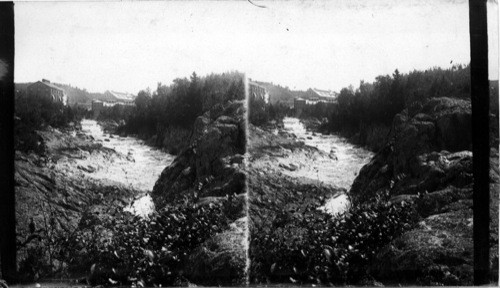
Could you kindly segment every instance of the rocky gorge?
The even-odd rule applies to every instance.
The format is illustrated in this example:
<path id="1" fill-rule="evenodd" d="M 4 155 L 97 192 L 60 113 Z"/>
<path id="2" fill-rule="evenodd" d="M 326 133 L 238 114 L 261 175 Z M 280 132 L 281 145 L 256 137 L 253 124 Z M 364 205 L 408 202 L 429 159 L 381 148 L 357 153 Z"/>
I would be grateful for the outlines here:
<path id="1" fill-rule="evenodd" d="M 240 285 L 248 283 L 298 283 L 380 285 L 415 284 L 422 285 L 470 285 L 473 274 L 471 112 L 470 101 L 450 98 L 436 98 L 404 110 L 394 118 L 389 139 L 375 155 L 334 135 L 322 135 L 301 127 L 298 119 L 284 118 L 284 125 L 276 129 L 246 125 L 245 102 L 236 100 L 217 105 L 197 118 L 187 146 L 175 158 L 160 151 L 142 151 L 120 143 L 135 143 L 133 138 L 108 133 L 117 125 L 108 125 L 108 132 L 88 133 L 93 129 L 101 129 L 97 124 L 86 121 L 67 129 L 48 128 L 37 132 L 46 152 L 42 154 L 16 152 L 15 167 L 20 271 L 31 281 L 51 275 L 81 279 L 90 284 L 156 283 L 158 275 L 178 275 L 164 280 L 173 285 Z M 498 142 L 493 141 L 490 154 L 491 236 L 491 271 L 498 271 L 498 199 L 499 195 Z M 134 203 L 151 203 L 151 207 L 140 213 Z M 139 270 L 132 279 L 124 263 L 128 263 Z M 91 245 L 74 244 L 92 240 L 97 234 L 103 240 Z M 68 242 L 79 248 L 68 252 Z M 105 256 L 90 259 L 91 254 Z"/>
<path id="2" fill-rule="evenodd" d="M 104 282 L 112 285 L 112 281 L 145 281 L 173 281 L 178 285 L 189 282 L 209 284 L 241 284 L 246 282 L 245 270 L 246 264 L 247 239 L 245 151 L 246 141 L 244 101 L 232 101 L 224 104 L 216 105 L 196 120 L 195 128 L 190 138 L 190 145 L 182 150 L 176 158 L 155 150 L 136 145 L 138 140 L 108 133 L 116 130 L 116 126 L 106 122 L 103 129 L 87 119 L 69 129 L 61 130 L 49 128 L 37 132 L 45 151 L 42 155 L 16 152 L 16 187 L 18 226 L 20 249 L 20 272 L 25 276 L 24 281 L 32 281 L 50 276 L 75 278 L 84 277 L 84 282 L 95 285 Z M 167 265 L 162 261 L 171 261 L 170 268 L 176 277 L 160 280 L 153 267 L 136 275 L 149 275 L 135 280 L 126 280 L 130 266 L 123 266 L 128 256 L 123 255 L 124 259 L 112 259 L 124 245 L 137 245 L 144 253 L 145 260 L 150 261 L 149 255 L 156 254 L 168 260 L 160 260 L 155 265 Z M 149 245 L 147 238 L 127 237 L 135 225 L 136 233 L 169 233 L 168 239 L 159 251 Z M 161 221 L 183 221 L 185 227 L 153 224 Z M 129 244 L 114 246 L 122 240 Z M 143 239 L 144 243 L 134 243 L 138 239 Z M 141 271 L 141 266 L 133 265 Z"/>

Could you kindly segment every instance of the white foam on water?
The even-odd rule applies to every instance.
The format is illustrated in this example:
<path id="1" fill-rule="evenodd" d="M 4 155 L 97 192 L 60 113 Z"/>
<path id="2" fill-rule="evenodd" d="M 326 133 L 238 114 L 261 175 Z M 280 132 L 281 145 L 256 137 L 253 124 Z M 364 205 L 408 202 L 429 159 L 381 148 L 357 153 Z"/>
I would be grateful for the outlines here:
<path id="1" fill-rule="evenodd" d="M 136 190 L 147 192 L 152 191 L 155 184 L 161 173 L 167 166 L 171 164 L 175 156 L 166 153 L 158 149 L 153 148 L 145 144 L 142 140 L 131 137 L 122 137 L 105 133 L 101 127 L 95 120 L 84 119 L 81 123 L 83 133 L 94 138 L 96 142 L 100 143 L 107 148 L 114 149 L 119 155 L 104 156 L 102 153 L 93 153 L 89 156 L 93 159 L 80 159 L 76 160 L 77 164 L 86 167 L 90 164 L 96 171 L 87 173 L 87 176 L 99 180 L 110 180 L 118 182 Z M 154 205 L 151 196 L 145 195 L 134 202 L 128 211 L 144 216 L 154 211 Z M 101 163 L 96 166 L 95 163 Z"/>
<path id="2" fill-rule="evenodd" d="M 129 206 L 124 209 L 124 211 L 127 211 L 133 214 L 138 215 L 142 217 L 147 217 L 155 210 L 155 206 L 152 198 L 149 194 L 142 197 L 141 197 L 135 201 Z"/>
<path id="3" fill-rule="evenodd" d="M 294 164 L 294 160 L 299 164 L 308 161 L 305 165 L 295 165 L 300 167 L 294 171 L 283 170 L 283 173 L 294 177 L 304 177 L 349 190 L 360 169 L 371 160 L 374 154 L 367 150 L 349 143 L 342 137 L 335 135 L 325 135 L 318 133 L 316 134 L 308 131 L 303 123 L 297 118 L 285 117 L 283 121 L 285 130 L 296 135 L 302 141 L 308 146 L 315 147 L 319 150 L 326 153 L 330 157 L 322 157 L 307 159 L 295 159 L 292 154 L 287 160 L 279 160 L 285 164 Z M 329 199 L 325 205 L 319 208 L 331 214 L 338 214 L 347 210 L 350 204 L 347 195 L 341 193 L 336 195 Z"/>

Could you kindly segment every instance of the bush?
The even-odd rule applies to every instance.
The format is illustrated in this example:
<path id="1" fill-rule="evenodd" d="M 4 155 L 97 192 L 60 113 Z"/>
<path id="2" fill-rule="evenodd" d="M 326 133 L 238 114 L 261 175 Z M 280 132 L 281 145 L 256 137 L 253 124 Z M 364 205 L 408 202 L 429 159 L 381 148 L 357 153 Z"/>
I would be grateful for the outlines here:
<path id="1" fill-rule="evenodd" d="M 83 271 L 90 271 L 89 279 L 92 285 L 133 284 L 144 285 L 174 285 L 184 281 L 183 275 L 184 265 L 190 253 L 201 244 L 216 234 L 222 232 L 228 228 L 228 222 L 223 212 L 223 204 L 213 204 L 198 207 L 192 204 L 184 204 L 176 206 L 168 206 L 161 210 L 150 215 L 148 220 L 117 209 L 110 217 L 99 219 L 99 215 L 89 215 L 83 218 L 77 231 L 59 238 L 59 260 L 68 263 L 70 272 Z"/>
<path id="2" fill-rule="evenodd" d="M 307 207 L 306 213 L 295 213 L 295 211 L 283 211 L 270 221 L 270 225 L 266 227 L 257 227 L 258 231 L 252 232 L 251 254 L 251 281 L 258 283 L 270 281 L 275 282 L 292 282 L 325 284 L 330 283 L 341 284 L 356 283 L 363 275 L 367 275 L 367 268 L 370 261 L 379 250 L 397 236 L 410 229 L 418 217 L 411 204 L 403 202 L 399 204 L 389 204 L 385 196 L 377 198 L 376 202 L 351 208 L 347 213 L 336 217 L 326 214 L 311 206 Z"/>

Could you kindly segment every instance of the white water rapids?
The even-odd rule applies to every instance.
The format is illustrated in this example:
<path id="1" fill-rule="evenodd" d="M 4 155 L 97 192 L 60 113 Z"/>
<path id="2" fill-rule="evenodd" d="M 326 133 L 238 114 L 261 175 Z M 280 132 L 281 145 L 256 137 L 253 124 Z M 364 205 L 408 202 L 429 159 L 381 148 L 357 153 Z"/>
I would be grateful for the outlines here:
<path id="1" fill-rule="evenodd" d="M 118 182 L 137 190 L 148 192 L 152 190 L 156 181 L 159 177 L 164 168 L 170 165 L 174 158 L 174 156 L 146 145 L 143 141 L 133 137 L 122 137 L 105 133 L 101 127 L 95 120 L 84 119 L 81 123 L 82 125 L 82 132 L 89 136 L 92 136 L 96 142 L 100 143 L 105 147 L 110 148 L 123 155 L 122 157 L 112 159 L 112 164 L 104 165 L 98 165 L 97 169 L 93 172 L 88 174 L 89 177 L 102 180 L 110 180 Z M 136 200 L 127 210 L 139 215 L 147 215 L 155 209 L 150 195 L 146 195 Z"/>
<path id="2" fill-rule="evenodd" d="M 302 141 L 309 146 L 315 147 L 332 156 L 321 159 L 311 159 L 307 166 L 294 172 L 290 172 L 290 176 L 299 177 L 304 177 L 313 179 L 349 190 L 360 169 L 373 158 L 373 153 L 367 150 L 349 143 L 343 138 L 336 135 L 330 135 L 316 134 L 307 130 L 298 118 L 285 117 L 283 121 L 285 130 L 296 135 L 298 140 Z M 321 208 L 332 214 L 336 214 L 345 210 L 349 203 L 347 195 L 343 194 L 339 194 L 332 198 Z"/>
<path id="3" fill-rule="evenodd" d="M 94 167 L 95 171 L 86 174 L 94 179 L 115 181 L 136 190 L 151 192 L 163 169 L 172 163 L 174 156 L 146 145 L 143 141 L 133 137 L 122 137 L 105 133 L 95 120 L 84 119 L 81 123 L 83 133 L 94 138 L 96 142 L 100 143 L 105 147 L 113 149 L 124 157 L 114 157 L 105 161 L 98 155 L 82 160 L 77 160 L 77 164 L 85 167 L 90 165 Z M 285 130 L 296 135 L 298 140 L 302 141 L 309 146 L 315 147 L 331 156 L 315 159 L 296 159 L 303 164 L 297 171 L 283 171 L 293 177 L 305 177 L 336 186 L 349 190 L 358 172 L 372 158 L 373 153 L 349 143 L 343 138 L 336 135 L 329 135 L 315 134 L 306 130 L 305 126 L 296 118 L 286 117 L 283 122 Z M 127 210 L 136 214 L 145 216 L 154 210 L 154 205 L 150 196 L 146 194 L 133 202 Z M 338 194 L 333 197 L 321 208 L 330 213 L 334 214 L 344 211 L 349 204 L 349 200 L 345 194 Z M 290 159 L 294 159 L 294 155 L 290 155 Z"/>

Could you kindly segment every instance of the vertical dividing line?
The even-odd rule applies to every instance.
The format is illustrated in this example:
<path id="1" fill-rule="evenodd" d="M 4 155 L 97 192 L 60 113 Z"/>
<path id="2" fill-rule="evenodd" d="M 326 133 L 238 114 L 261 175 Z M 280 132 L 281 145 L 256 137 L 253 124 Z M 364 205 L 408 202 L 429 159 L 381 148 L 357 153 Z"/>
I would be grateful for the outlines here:
<path id="1" fill-rule="evenodd" d="M 246 176 L 245 179 L 245 188 L 246 193 L 245 197 L 246 205 L 246 228 L 245 232 L 246 246 L 246 264 L 245 268 L 246 282 L 247 287 L 250 283 L 250 265 L 251 265 L 249 252 L 250 246 L 250 229 L 249 225 L 250 221 L 250 215 L 249 211 L 250 207 L 249 194 L 250 193 L 248 181 L 249 175 L 248 171 L 249 155 L 248 149 L 249 143 L 249 112 L 250 114 L 249 107 L 250 109 L 249 100 L 249 90 L 248 79 L 245 73 L 244 75 L 245 93 L 245 124 L 246 138 L 244 163 Z"/>
<path id="2" fill-rule="evenodd" d="M 471 76 L 472 131 L 473 157 L 473 175 L 474 179 L 473 194 L 473 218 L 474 224 L 473 229 L 474 251 L 474 285 L 483 285 L 489 283 L 489 225 L 490 221 L 489 172 L 489 94 L 488 63 L 487 11 L 486 8 L 486 0 L 469 0 L 469 20 L 471 56 L 470 72 Z"/>
<path id="3" fill-rule="evenodd" d="M 7 281 L 9 285 L 15 283 L 17 279 L 16 246 L 16 227 L 14 177 L 14 66 L 14 33 L 15 29 L 14 24 L 14 6 L 13 2 L 2 2 L 0 6 L 0 72 L 0 91 L 0 139 L 0 151 L 1 155 L 0 174 L 0 253 L 1 272 L 0 277 Z"/>

